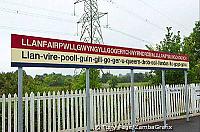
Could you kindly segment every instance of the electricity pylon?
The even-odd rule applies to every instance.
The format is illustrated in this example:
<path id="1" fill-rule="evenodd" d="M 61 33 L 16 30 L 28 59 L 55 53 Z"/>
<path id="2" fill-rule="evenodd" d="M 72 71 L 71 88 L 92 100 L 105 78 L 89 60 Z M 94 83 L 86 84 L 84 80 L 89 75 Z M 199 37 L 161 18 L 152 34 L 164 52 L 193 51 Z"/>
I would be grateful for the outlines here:
<path id="1" fill-rule="evenodd" d="M 84 13 L 77 23 L 78 24 L 82 24 L 81 32 L 80 41 L 88 43 L 103 44 L 103 40 L 101 28 L 100 22 L 100 18 L 109 13 L 102 13 L 98 11 L 98 5 L 97 0 L 76 0 L 75 4 L 82 2 L 84 2 Z"/>
<path id="2" fill-rule="evenodd" d="M 101 28 L 100 22 L 100 18 L 106 15 L 108 15 L 108 13 L 104 13 L 100 12 L 99 13 L 97 0 L 76 0 L 74 3 L 74 5 L 78 3 L 83 2 L 84 4 L 84 12 L 83 14 L 77 23 L 77 25 L 82 24 L 81 29 L 80 41 L 88 43 L 99 44 L 103 44 L 103 38 Z M 76 69 L 75 68 L 74 74 L 76 75 L 77 73 Z M 108 16 L 107 18 L 107 26 L 108 24 Z M 75 12 L 74 10 L 74 14 L 75 16 Z M 103 72 L 102 69 L 101 71 Z M 77 27 L 78 29 L 78 26 Z"/>

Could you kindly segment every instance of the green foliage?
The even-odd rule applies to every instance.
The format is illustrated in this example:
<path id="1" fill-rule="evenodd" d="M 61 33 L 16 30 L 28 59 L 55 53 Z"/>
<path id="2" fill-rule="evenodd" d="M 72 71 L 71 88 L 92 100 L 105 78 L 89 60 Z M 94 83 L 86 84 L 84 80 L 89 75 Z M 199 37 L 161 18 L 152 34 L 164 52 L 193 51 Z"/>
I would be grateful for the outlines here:
<path id="1" fill-rule="evenodd" d="M 184 53 L 189 55 L 190 59 L 190 70 L 188 76 L 189 76 L 189 80 L 190 82 L 194 82 L 195 83 L 200 82 L 200 21 L 197 21 L 194 28 L 193 27 L 193 32 L 188 36 L 190 37 L 185 37 L 184 40 Z"/>
<path id="2" fill-rule="evenodd" d="M 90 88 L 94 89 L 96 88 L 100 88 L 102 84 L 100 81 L 100 71 L 101 70 L 92 68 L 89 70 L 90 82 Z M 81 72 L 78 76 L 74 77 L 73 84 L 73 86 L 71 86 L 75 89 L 85 89 L 86 87 L 86 70 L 84 69 L 83 68 Z"/>
<path id="3" fill-rule="evenodd" d="M 164 39 L 158 45 L 157 43 L 155 48 L 151 46 L 145 46 L 150 50 L 162 51 L 164 52 L 188 54 L 190 59 L 190 68 L 188 76 L 189 80 L 189 83 L 195 83 L 200 82 L 200 21 L 198 21 L 197 23 L 196 21 L 195 27 L 189 37 L 185 37 L 183 42 L 181 42 L 180 32 L 178 30 L 177 34 L 175 34 L 171 31 L 171 27 L 167 27 L 167 34 L 166 34 Z M 166 83 L 169 84 L 177 84 L 184 83 L 184 75 L 183 71 L 179 71 L 169 70 L 167 71 L 166 72 Z M 152 74 L 152 78 L 151 80 L 153 84 L 157 84 L 161 83 L 161 71 L 153 71 Z"/>
<path id="4" fill-rule="evenodd" d="M 113 76 L 109 79 L 108 83 L 111 89 L 112 88 L 116 88 L 117 84 L 118 84 L 118 80 L 117 76 Z"/>
<path id="5" fill-rule="evenodd" d="M 103 74 L 102 73 L 101 82 L 103 83 L 107 83 L 108 81 L 113 75 L 108 72 Z"/>

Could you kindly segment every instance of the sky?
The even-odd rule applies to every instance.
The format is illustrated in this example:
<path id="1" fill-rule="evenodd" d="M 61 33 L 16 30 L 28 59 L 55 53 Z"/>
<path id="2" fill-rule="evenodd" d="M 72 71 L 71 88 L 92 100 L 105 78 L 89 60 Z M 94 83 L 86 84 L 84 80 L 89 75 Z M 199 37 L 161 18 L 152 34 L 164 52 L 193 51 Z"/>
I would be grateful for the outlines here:
<path id="1" fill-rule="evenodd" d="M 191 33 L 195 23 L 199 18 L 199 0 L 98 0 L 99 12 L 108 12 L 108 23 L 110 28 L 105 28 L 107 21 L 107 16 L 100 19 L 101 21 L 102 31 L 104 42 L 107 45 L 120 46 L 133 48 L 146 49 L 145 45 L 151 45 L 155 46 L 155 44 L 160 42 L 165 36 L 167 26 L 173 27 L 173 32 L 181 31 L 181 37 L 187 36 Z M 54 38 L 68 40 L 79 41 L 81 36 L 77 36 L 77 22 L 83 13 L 83 3 L 76 4 L 75 8 L 76 14 L 74 17 L 74 4 L 75 0 L 0 0 L 0 72 L 8 72 L 17 70 L 17 68 L 11 68 L 11 34 L 19 34 L 42 37 Z M 74 75 L 75 69 L 49 68 L 23 68 L 27 73 L 33 76 L 40 74 L 56 72 L 54 73 L 61 73 L 65 75 Z M 110 71 L 114 74 L 125 74 L 131 71 L 127 70 L 121 70 L 102 70 L 105 72 Z M 78 31 L 81 31 L 81 25 L 79 25 Z M 135 72 L 144 72 L 138 70 Z"/>

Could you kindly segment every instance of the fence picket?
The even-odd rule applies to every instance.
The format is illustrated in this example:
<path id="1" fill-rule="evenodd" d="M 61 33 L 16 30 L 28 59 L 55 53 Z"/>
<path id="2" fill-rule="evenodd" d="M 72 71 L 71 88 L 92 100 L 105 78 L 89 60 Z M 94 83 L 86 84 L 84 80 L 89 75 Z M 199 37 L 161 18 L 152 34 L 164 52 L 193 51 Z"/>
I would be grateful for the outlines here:
<path id="1" fill-rule="evenodd" d="M 70 101 L 71 107 L 70 105 L 71 111 L 71 128 L 73 132 L 74 130 L 74 98 L 75 97 L 71 96 Z M 71 91 L 71 95 L 74 95 L 73 91 Z"/>
<path id="2" fill-rule="evenodd" d="M 11 122 L 11 118 L 12 120 L 11 115 L 11 100 L 12 102 L 11 98 L 11 94 L 9 94 L 8 97 L 8 132 L 11 132 L 11 127 L 12 129 Z"/>
<path id="3" fill-rule="evenodd" d="M 62 98 L 62 130 L 65 130 L 65 95 L 63 90 L 62 92 L 62 96 L 61 94 Z M 67 105 L 66 106 L 67 108 Z"/>
<path id="4" fill-rule="evenodd" d="M 78 102 L 78 98 L 79 97 L 75 96 L 75 127 L 77 131 L 78 127 L 78 121 L 79 123 L 78 118 L 79 114 L 78 113 L 78 105 L 79 107 Z M 79 94 L 77 90 L 75 90 L 75 95 L 78 95 Z"/>
<path id="5" fill-rule="evenodd" d="M 100 107 L 101 109 L 100 100 L 100 90 L 98 88 L 96 92 L 97 98 L 97 124 L 95 125 L 100 125 L 101 124 L 100 120 L 101 116 L 101 111 Z"/>
<path id="6" fill-rule="evenodd" d="M 61 128 L 60 117 L 60 92 L 58 90 L 57 95 L 57 120 L 58 118 L 57 126 L 58 130 L 57 128 L 58 132 L 60 132 Z"/>
<path id="7" fill-rule="evenodd" d="M 53 132 L 56 132 L 56 121 L 57 123 L 56 116 L 56 107 L 55 96 L 55 92 L 53 92 Z"/>
<path id="8" fill-rule="evenodd" d="M 127 91 L 127 88 L 124 88 L 123 91 L 123 95 L 124 95 L 123 99 L 124 103 L 124 123 L 126 126 L 127 122 L 127 93 L 126 95 Z"/>
<path id="9" fill-rule="evenodd" d="M 93 95 L 93 91 L 94 90 L 90 89 L 90 129 L 93 129 L 94 127 L 94 123 L 93 125 L 94 121 L 93 123 L 94 118 L 93 105 L 94 96 Z"/>
<path id="10" fill-rule="evenodd" d="M 40 132 L 40 93 L 38 91 L 37 96 L 37 132 Z"/>
<path id="11" fill-rule="evenodd" d="M 28 110 L 29 112 L 28 106 L 29 98 L 28 100 L 28 95 L 29 94 L 25 93 L 25 132 L 28 132 L 29 128 L 29 122 L 28 118 L 29 120 L 28 115 Z"/>
<path id="12" fill-rule="evenodd" d="M 5 132 L 6 128 L 5 127 L 5 120 L 6 122 L 5 118 L 6 118 L 5 116 L 6 112 L 5 111 L 6 107 L 5 109 L 6 105 L 6 99 L 5 94 L 3 94 L 2 99 L 2 132 Z"/>
<path id="13" fill-rule="evenodd" d="M 69 113 L 70 107 L 69 103 L 70 105 L 69 98 L 69 91 L 67 91 L 66 94 L 66 106 L 67 116 L 66 114 L 67 118 L 66 117 L 67 121 L 67 130 L 70 129 L 70 114 Z M 65 114 L 65 113 L 64 112 L 64 114 Z"/>
<path id="14" fill-rule="evenodd" d="M 120 110 L 121 112 L 120 105 L 120 97 L 119 99 L 120 95 L 119 93 L 120 91 L 118 87 L 117 90 L 117 100 L 118 98 L 117 102 L 118 108 L 117 114 L 118 112 L 117 117 L 118 115 L 118 121 L 117 121 L 119 125 L 120 121 L 120 114 L 121 116 Z"/>
<path id="15" fill-rule="evenodd" d="M 99 124 L 103 125 L 104 121 L 103 123 L 104 119 L 103 121 L 104 118 L 103 117 L 103 94 L 102 96 L 103 92 L 101 88 L 100 90 L 100 104 L 101 118 L 101 123 Z"/>
<path id="16" fill-rule="evenodd" d="M 82 131 L 83 123 L 83 106 L 81 105 L 83 105 L 82 101 L 83 95 L 82 90 L 79 91 L 80 96 L 79 100 L 79 104 L 80 112 L 79 110 L 80 114 L 80 127 Z"/>
<path id="17" fill-rule="evenodd" d="M 117 126 L 117 122 L 118 124 L 117 118 L 118 120 L 117 115 L 117 89 L 115 87 L 113 94 L 114 92 L 114 122 L 116 128 Z"/>
<path id="18" fill-rule="evenodd" d="M 106 100 L 107 104 L 107 115 L 108 121 L 107 119 L 108 125 L 108 126 L 112 126 L 110 124 L 110 117 L 111 119 L 110 114 L 110 106 L 111 108 L 110 101 L 110 89 L 108 89 L 106 90 L 107 96 L 107 102 Z"/>
<path id="19" fill-rule="evenodd" d="M 43 96 L 43 132 L 46 132 L 47 131 L 46 124 L 46 93 L 44 91 Z"/>
<path id="20" fill-rule="evenodd" d="M 107 123 L 107 107 L 106 94 L 106 89 L 104 89 L 103 92 L 104 92 L 103 97 L 104 101 L 103 99 L 104 103 L 104 108 L 103 106 L 104 110 L 104 114 L 103 112 L 104 116 L 103 118 L 104 120 L 104 125 L 108 124 Z"/>
<path id="21" fill-rule="evenodd" d="M 51 129 L 51 122 L 52 124 L 51 118 L 52 114 L 51 116 L 51 99 L 52 97 L 50 92 L 48 92 L 48 132 L 49 132 L 53 131 Z"/>
<path id="22" fill-rule="evenodd" d="M 34 122 L 35 124 L 34 120 L 35 116 L 34 115 L 34 93 L 31 93 L 30 96 L 30 120 L 31 118 L 30 123 L 30 132 L 34 132 L 35 131 L 35 127 Z"/>
<path id="23" fill-rule="evenodd" d="M 61 131 L 61 129 L 65 131 L 86 131 L 86 95 L 85 90 L 81 91 L 77 91 L 72 91 L 60 94 L 60 92 L 55 93 L 54 91 L 52 95 L 49 91 L 47 96 L 45 92 L 43 94 L 37 93 L 36 97 L 32 92 L 29 98 L 29 94 L 25 93 L 24 102 L 25 114 L 24 131 L 27 132 L 30 130 L 32 132 L 36 131 L 39 132 L 41 131 L 46 132 L 52 132 Z M 99 89 L 91 91 L 91 114 L 91 128 L 96 128 L 97 125 L 106 125 L 110 126 L 125 125 L 130 125 L 130 88 L 117 88 L 113 89 Z M 156 120 L 163 118 L 162 113 L 162 87 L 160 86 L 152 87 L 135 87 L 135 105 L 136 119 L 137 123 L 149 121 Z M 10 132 L 13 130 L 12 126 L 14 123 L 14 132 L 17 132 L 17 103 L 18 99 L 16 93 L 12 98 L 10 93 L 8 96 L 4 95 L 0 98 L 1 108 L 1 126 L 0 128 L 2 132 L 6 131 Z M 185 111 L 185 85 L 173 85 L 171 86 L 166 86 L 166 93 L 167 115 L 168 118 L 173 117 L 180 117 Z M 188 85 L 189 99 L 189 110 L 192 115 L 199 114 L 200 110 L 200 100 L 195 99 L 195 93 L 194 88 L 200 86 L 200 85 Z M 180 92 L 170 92 L 168 88 L 175 89 L 180 89 Z M 14 109 L 12 110 L 12 103 L 14 103 Z M 14 121 L 12 115 L 12 111 L 14 112 Z"/>
<path id="24" fill-rule="evenodd" d="M 111 104 L 111 110 L 110 111 L 111 121 L 109 125 L 111 126 L 115 125 L 113 124 L 114 120 L 114 115 L 113 117 L 114 113 L 113 106 L 113 101 L 114 103 L 113 98 L 114 94 L 113 93 L 113 89 L 111 87 L 110 91 L 111 97 L 110 96 Z"/>
<path id="25" fill-rule="evenodd" d="M 84 106 L 83 104 L 84 108 L 84 131 L 86 131 L 86 125 L 87 127 L 86 120 L 86 96 L 85 96 L 83 98 L 83 102 Z M 84 95 L 86 95 L 86 92 L 84 88 L 83 93 Z"/>
<path id="26" fill-rule="evenodd" d="M 17 94 L 14 94 L 14 132 L 17 132 L 17 122 L 18 124 L 17 119 L 18 119 L 17 116 L 18 118 L 17 112 L 18 108 L 17 107 L 17 103 L 18 97 L 17 99 Z"/>
<path id="27" fill-rule="evenodd" d="M 92 121 L 93 127 L 91 128 L 95 128 L 95 126 L 97 123 L 96 117 L 97 115 L 97 109 L 96 111 L 97 105 L 96 103 L 97 99 L 97 94 L 96 96 L 97 90 L 94 89 L 93 92 L 93 123 Z"/>

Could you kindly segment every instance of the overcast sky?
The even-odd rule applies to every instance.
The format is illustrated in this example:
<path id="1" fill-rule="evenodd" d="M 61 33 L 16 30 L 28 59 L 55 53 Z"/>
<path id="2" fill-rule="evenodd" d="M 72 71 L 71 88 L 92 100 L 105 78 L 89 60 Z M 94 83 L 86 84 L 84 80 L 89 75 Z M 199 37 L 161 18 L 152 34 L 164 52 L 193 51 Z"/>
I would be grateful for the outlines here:
<path id="1" fill-rule="evenodd" d="M 101 21 L 104 43 L 108 45 L 122 46 L 126 47 L 146 49 L 145 45 L 149 42 L 154 45 L 163 39 L 166 32 L 165 27 L 169 26 L 173 27 L 173 32 L 181 31 L 181 36 L 188 36 L 194 27 L 194 23 L 198 20 L 199 12 L 199 0 L 113 0 L 109 2 L 111 0 L 98 0 L 99 10 L 101 12 L 108 12 L 109 16 L 109 26 L 116 31 L 114 31 L 102 27 L 106 25 L 106 22 L 107 17 L 102 18 Z M 11 68 L 11 43 L 10 41 L 12 33 L 45 37 L 79 41 L 80 36 L 76 36 L 77 32 L 77 28 L 76 23 L 83 13 L 83 4 L 76 4 L 76 16 L 73 16 L 75 0 L 4 0 L 0 0 L 0 72 L 14 71 L 18 68 Z M 24 68 L 28 74 L 32 75 L 55 72 L 56 73 L 68 74 L 73 75 L 74 73 L 74 69 L 32 68 Z M 115 74 L 126 74 L 130 70 L 110 70 Z M 127 36 L 122 34 L 117 31 L 125 32 Z M 143 40 L 134 39 L 136 37 Z M 81 28 L 79 25 L 79 32 Z"/>

